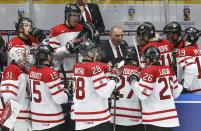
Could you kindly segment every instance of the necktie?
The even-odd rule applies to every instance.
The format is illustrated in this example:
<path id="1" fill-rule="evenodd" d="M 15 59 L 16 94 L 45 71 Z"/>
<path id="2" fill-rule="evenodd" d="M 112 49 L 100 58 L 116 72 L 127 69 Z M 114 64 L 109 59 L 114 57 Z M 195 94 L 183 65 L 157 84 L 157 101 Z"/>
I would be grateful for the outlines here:
<path id="1" fill-rule="evenodd" d="M 84 7 L 85 14 L 86 18 L 86 22 L 91 22 L 91 18 L 88 10 Z"/>
<path id="2" fill-rule="evenodd" d="M 117 56 L 117 57 L 121 57 L 121 55 L 120 51 L 119 46 L 116 46 Z"/>

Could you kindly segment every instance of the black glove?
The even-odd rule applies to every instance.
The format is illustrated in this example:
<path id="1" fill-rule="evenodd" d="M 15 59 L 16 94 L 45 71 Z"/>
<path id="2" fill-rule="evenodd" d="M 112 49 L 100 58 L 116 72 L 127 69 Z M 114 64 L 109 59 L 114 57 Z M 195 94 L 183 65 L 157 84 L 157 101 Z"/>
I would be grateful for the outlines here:
<path id="1" fill-rule="evenodd" d="M 91 40 L 95 40 L 96 38 L 96 34 L 95 36 L 96 32 L 95 27 L 92 23 L 85 23 L 83 26 L 83 30 L 87 32 L 87 37 Z"/>
<path id="2" fill-rule="evenodd" d="M 33 28 L 30 33 L 30 35 L 34 36 L 38 38 L 39 42 L 42 42 L 46 37 L 46 36 L 43 31 L 43 30 L 37 28 Z"/>
<path id="3" fill-rule="evenodd" d="M 0 51 L 3 51 L 5 48 L 5 43 L 4 39 L 0 36 Z"/>
<path id="4" fill-rule="evenodd" d="M 82 41 L 82 39 L 80 39 L 76 38 L 66 43 L 66 47 L 70 53 L 74 53 L 79 51 L 80 44 Z"/>
<path id="5" fill-rule="evenodd" d="M 116 66 L 114 65 L 118 65 L 116 64 L 124 60 L 124 57 L 118 57 L 113 59 L 109 62 L 108 63 L 112 68 Z"/>
<path id="6" fill-rule="evenodd" d="M 111 99 L 119 100 L 120 96 L 120 91 L 116 89 L 114 89 L 111 95 Z"/>
<path id="7" fill-rule="evenodd" d="M 114 74 L 111 74 L 108 76 L 110 80 L 114 80 L 117 84 L 120 80 L 120 79 L 118 75 Z"/>
<path id="8" fill-rule="evenodd" d="M 62 84 L 63 84 L 65 89 L 64 92 L 68 94 L 69 95 L 73 93 L 73 81 L 69 81 L 71 80 L 67 81 L 63 81 Z"/>
<path id="9" fill-rule="evenodd" d="M 140 80 L 140 76 L 137 74 L 133 74 L 129 76 L 128 79 L 128 80 L 131 85 L 132 81 L 139 81 Z"/>

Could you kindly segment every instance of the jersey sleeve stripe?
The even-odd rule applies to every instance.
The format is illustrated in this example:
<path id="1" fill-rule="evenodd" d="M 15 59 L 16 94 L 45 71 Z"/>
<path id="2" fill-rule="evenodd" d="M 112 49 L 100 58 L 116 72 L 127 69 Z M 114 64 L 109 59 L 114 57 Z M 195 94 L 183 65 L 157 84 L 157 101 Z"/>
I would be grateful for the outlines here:
<path id="1" fill-rule="evenodd" d="M 49 44 L 51 44 L 60 45 L 61 43 L 56 42 L 52 41 L 50 41 Z"/>
<path id="2" fill-rule="evenodd" d="M 195 62 L 191 62 L 189 63 L 182 67 L 184 68 L 181 69 L 185 70 L 186 67 L 189 66 L 193 64 L 195 64 Z"/>
<path id="3" fill-rule="evenodd" d="M 61 83 L 59 82 L 60 83 L 54 84 L 54 85 L 49 87 L 49 89 L 52 89 L 59 86 Z"/>
<path id="4" fill-rule="evenodd" d="M 62 113 L 64 112 L 55 113 L 49 114 L 45 114 L 41 113 L 31 112 L 32 115 L 45 116 L 56 116 L 64 114 Z"/>
<path id="5" fill-rule="evenodd" d="M 164 118 L 151 119 L 149 120 L 143 119 L 142 122 L 153 122 L 165 120 L 178 118 L 178 116 L 176 114 L 175 116 L 163 117 Z"/>
<path id="6" fill-rule="evenodd" d="M 94 119 L 75 119 L 76 122 L 80 122 L 93 121 L 103 121 L 108 119 L 112 116 L 110 115 L 106 116 L 108 117 Z"/>
<path id="7" fill-rule="evenodd" d="M 94 83 L 103 79 L 107 79 L 107 77 L 105 76 L 103 76 L 101 77 L 94 80 L 93 79 L 93 83 Z"/>
<path id="8" fill-rule="evenodd" d="M 142 94 L 148 97 L 150 95 L 144 92 L 142 92 Z"/>
<path id="9" fill-rule="evenodd" d="M 151 115 L 164 113 L 171 112 L 175 112 L 177 110 L 174 108 L 172 109 L 164 110 L 153 112 L 142 112 L 142 115 Z"/>
<path id="10" fill-rule="evenodd" d="M 16 96 L 17 96 L 17 93 L 13 91 L 9 90 L 4 90 L 0 92 L 3 93 L 10 93 Z"/>
<path id="11" fill-rule="evenodd" d="M 187 57 L 179 61 L 179 65 L 180 64 L 192 58 L 190 55 L 189 57 Z"/>
<path id="12" fill-rule="evenodd" d="M 115 116 L 121 117 L 132 118 L 142 119 L 142 116 L 135 116 L 122 114 L 115 114 L 116 115 Z M 113 116 L 115 115 L 113 114 L 110 114 Z"/>
<path id="13" fill-rule="evenodd" d="M 100 85 L 95 87 L 96 91 L 97 90 L 101 88 L 106 86 L 107 84 L 108 83 L 104 83 Z"/>
<path id="14" fill-rule="evenodd" d="M 177 85 L 173 88 L 176 89 L 178 88 L 178 85 Z"/>
<path id="15" fill-rule="evenodd" d="M 50 94 L 54 95 L 58 95 L 56 94 L 60 93 L 64 91 L 64 88 L 62 88 L 62 89 L 53 93 Z"/>
<path id="16" fill-rule="evenodd" d="M 177 78 L 176 80 L 174 80 L 173 84 L 174 82 L 174 84 L 178 82 Z"/>
<path id="17" fill-rule="evenodd" d="M 18 86 L 12 84 L 6 83 L 1 85 L 2 86 L 9 86 L 10 88 L 10 86 L 15 88 L 18 89 L 19 89 Z"/>
<path id="18" fill-rule="evenodd" d="M 139 86 L 143 87 L 151 91 L 154 89 L 150 87 L 141 83 L 139 83 Z"/>
<path id="19" fill-rule="evenodd" d="M 200 92 L 201 90 L 201 89 L 190 89 L 192 90 L 187 89 L 188 92 L 191 93 Z"/>
<path id="20" fill-rule="evenodd" d="M 64 118 L 57 120 L 41 120 L 33 119 L 34 118 L 30 119 L 34 122 L 45 123 L 57 123 L 65 121 L 64 120 Z"/>
<path id="21" fill-rule="evenodd" d="M 95 114 L 93 115 L 100 114 L 104 113 L 108 111 L 109 111 L 109 109 L 105 109 L 105 110 L 94 112 L 73 112 L 77 115 L 92 115 Z"/>
<path id="22" fill-rule="evenodd" d="M 111 109 L 116 109 L 121 110 L 132 111 L 141 112 L 141 110 L 139 109 L 134 109 L 122 107 L 113 107 L 112 105 Z"/>

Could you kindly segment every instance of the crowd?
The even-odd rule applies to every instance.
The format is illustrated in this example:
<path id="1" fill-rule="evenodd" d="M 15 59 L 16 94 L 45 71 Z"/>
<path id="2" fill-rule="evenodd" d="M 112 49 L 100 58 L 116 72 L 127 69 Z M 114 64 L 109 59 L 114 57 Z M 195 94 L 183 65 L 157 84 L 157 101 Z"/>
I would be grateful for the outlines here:
<path id="1" fill-rule="evenodd" d="M 174 127 L 180 126 L 174 101 L 181 93 L 201 93 L 201 79 L 200 68 L 201 53 L 198 47 L 198 41 L 200 34 L 199 30 L 194 27 L 190 27 L 183 30 L 178 22 L 172 21 L 163 28 L 163 33 L 166 37 L 162 39 L 156 35 L 154 24 L 148 22 L 144 22 L 138 27 L 136 36 L 137 46 L 130 46 L 123 38 L 123 28 L 118 25 L 114 25 L 110 31 L 108 40 L 101 40 L 100 37 L 105 28 L 98 5 L 89 3 L 85 0 L 76 0 L 76 4 L 66 4 L 64 12 L 64 23 L 59 24 L 51 28 L 49 38 L 47 38 L 43 31 L 33 26 L 33 22 L 28 18 L 21 17 L 15 25 L 18 35 L 8 42 L 1 45 L 1 51 L 6 51 L 8 55 L 7 66 L 2 69 L 2 78 L 0 88 L 1 99 L 0 112 L 0 122 L 2 131 L 12 129 L 16 131 L 72 131 L 76 130 L 89 131 L 172 131 Z M 2 58 L 7 56 L 1 56 L 0 62 L 2 66 Z"/>

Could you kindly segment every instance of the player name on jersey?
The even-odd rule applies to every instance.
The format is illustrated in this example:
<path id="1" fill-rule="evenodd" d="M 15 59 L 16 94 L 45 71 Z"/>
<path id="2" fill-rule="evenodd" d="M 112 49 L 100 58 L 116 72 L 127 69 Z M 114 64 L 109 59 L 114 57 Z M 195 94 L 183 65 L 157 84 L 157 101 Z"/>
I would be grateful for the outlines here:
<path id="1" fill-rule="evenodd" d="M 158 46 L 158 48 L 160 51 L 161 52 L 168 52 L 169 50 L 168 45 L 164 45 L 162 46 Z"/>
<path id="2" fill-rule="evenodd" d="M 160 75 L 166 75 L 170 74 L 170 70 L 166 68 L 164 69 L 159 69 Z"/>
<path id="3" fill-rule="evenodd" d="M 37 79 L 41 79 L 42 75 L 42 73 L 35 72 L 31 71 L 30 74 L 30 78 Z"/>
<path id="4" fill-rule="evenodd" d="M 84 75 L 84 68 L 75 68 L 75 72 L 74 70 L 75 75 Z"/>
<path id="5" fill-rule="evenodd" d="M 197 55 L 201 55 L 201 50 L 197 49 L 192 51 Z"/>
<path id="6" fill-rule="evenodd" d="M 138 74 L 137 70 L 132 69 L 124 68 L 123 73 L 123 75 L 127 75 Z"/>

